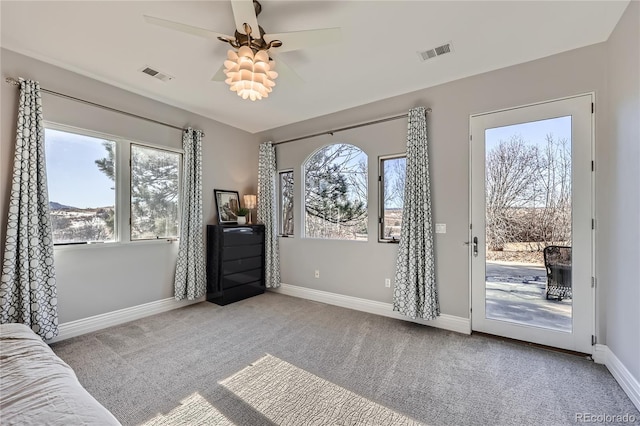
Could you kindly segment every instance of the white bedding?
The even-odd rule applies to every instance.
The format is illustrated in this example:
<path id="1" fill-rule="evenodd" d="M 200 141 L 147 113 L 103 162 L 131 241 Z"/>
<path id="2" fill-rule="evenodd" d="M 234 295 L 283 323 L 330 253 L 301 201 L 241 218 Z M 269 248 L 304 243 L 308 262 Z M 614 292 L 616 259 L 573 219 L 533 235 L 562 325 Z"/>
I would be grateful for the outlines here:
<path id="1" fill-rule="evenodd" d="M 0 424 L 28 426 L 33 425 L 120 425 L 116 418 L 82 387 L 72 369 L 64 362 L 27 326 L 20 324 L 0 324 Z"/>

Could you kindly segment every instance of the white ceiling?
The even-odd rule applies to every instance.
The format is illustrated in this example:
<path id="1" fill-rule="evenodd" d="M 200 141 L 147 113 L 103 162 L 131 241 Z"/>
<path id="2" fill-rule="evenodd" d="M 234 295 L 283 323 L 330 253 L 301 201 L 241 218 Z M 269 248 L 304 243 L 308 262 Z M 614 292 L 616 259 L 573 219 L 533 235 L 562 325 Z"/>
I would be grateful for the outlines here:
<path id="1" fill-rule="evenodd" d="M 304 83 L 297 85 L 281 77 L 269 98 L 258 101 L 242 100 L 223 82 L 212 82 L 211 78 L 223 62 L 229 45 L 147 24 L 142 20 L 145 14 L 233 35 L 234 23 L 230 2 L 226 1 L 3 1 L 1 5 L 1 46 L 253 133 L 277 127 L 488 71 L 528 61 L 607 40 L 629 1 L 261 1 L 263 8 L 258 20 L 267 33 L 334 27 L 342 27 L 342 41 L 335 44 L 280 54 L 302 78 Z M 416 52 L 453 42 L 453 53 L 423 63 Z M 146 65 L 174 76 L 174 80 L 164 83 L 139 72 Z"/>

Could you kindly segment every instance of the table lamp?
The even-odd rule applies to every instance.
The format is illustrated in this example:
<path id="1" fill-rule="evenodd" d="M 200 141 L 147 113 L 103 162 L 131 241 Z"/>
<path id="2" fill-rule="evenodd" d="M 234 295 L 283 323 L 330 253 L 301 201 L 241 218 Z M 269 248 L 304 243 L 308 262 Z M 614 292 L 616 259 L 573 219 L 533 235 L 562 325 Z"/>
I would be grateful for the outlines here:
<path id="1" fill-rule="evenodd" d="M 255 208 L 257 203 L 257 199 L 256 195 L 245 195 L 243 196 L 245 208 L 249 209 L 249 219 L 248 224 L 252 224 L 251 214 L 251 210 Z"/>

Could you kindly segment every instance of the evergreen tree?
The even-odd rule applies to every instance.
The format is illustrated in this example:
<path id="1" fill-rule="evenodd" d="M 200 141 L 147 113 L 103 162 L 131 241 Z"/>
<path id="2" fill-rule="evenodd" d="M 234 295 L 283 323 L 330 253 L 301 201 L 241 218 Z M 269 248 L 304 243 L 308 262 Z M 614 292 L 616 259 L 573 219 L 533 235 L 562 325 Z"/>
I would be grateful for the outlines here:
<path id="1" fill-rule="evenodd" d="M 177 155 L 143 147 L 133 146 L 131 153 L 131 212 L 132 222 L 131 237 L 135 239 L 142 239 L 172 236 L 177 236 L 178 219 L 179 163 L 176 159 Z M 113 144 L 104 144 L 107 154 L 105 158 L 95 161 L 97 168 L 115 182 L 115 169 Z M 106 222 L 113 226 L 113 220 Z"/>
<path id="2" fill-rule="evenodd" d="M 306 163 L 305 172 L 306 182 L 305 208 L 308 216 L 307 221 L 307 232 L 318 237 L 337 237 L 333 233 L 339 232 L 344 227 L 353 228 L 351 232 L 357 232 L 366 233 L 367 210 L 366 197 L 362 198 L 362 193 L 366 194 L 367 184 L 366 164 L 360 157 L 363 152 L 354 146 L 345 144 L 336 144 L 325 147 L 314 154 Z M 328 229 L 326 224 L 334 224 L 339 226 L 334 229 Z"/>

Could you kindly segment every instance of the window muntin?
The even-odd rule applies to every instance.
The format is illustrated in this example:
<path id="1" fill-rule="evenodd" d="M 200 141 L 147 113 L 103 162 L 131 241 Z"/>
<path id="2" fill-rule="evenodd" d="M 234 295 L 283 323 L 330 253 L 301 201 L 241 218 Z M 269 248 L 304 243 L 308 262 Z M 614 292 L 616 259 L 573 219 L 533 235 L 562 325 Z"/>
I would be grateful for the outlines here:
<path id="1" fill-rule="evenodd" d="M 131 144 L 131 194 L 130 198 L 131 218 L 131 241 L 165 238 L 174 238 L 178 237 L 180 168 L 181 154 L 170 151 L 133 144 Z"/>
<path id="2" fill-rule="evenodd" d="M 286 170 L 278 172 L 279 204 L 278 202 L 279 216 L 279 234 L 285 236 L 294 236 L 294 221 L 293 188 L 294 179 L 293 174 L 293 170 Z"/>
<path id="3" fill-rule="evenodd" d="M 305 208 L 304 224 L 306 237 L 325 239 L 360 240 L 366 241 L 368 237 L 367 223 L 368 217 L 367 205 L 368 191 L 367 155 L 358 147 L 348 144 L 332 144 L 324 147 L 315 152 L 303 165 L 305 184 L 304 196 Z"/>
<path id="4" fill-rule="evenodd" d="M 115 215 L 116 203 L 115 178 L 115 167 L 113 163 L 117 142 L 111 140 L 49 128 L 45 128 L 45 151 L 50 213 L 54 245 L 99 242 L 115 242 L 117 238 Z M 111 158 L 110 167 L 104 160 Z"/>
<path id="5" fill-rule="evenodd" d="M 400 234 L 402 223 L 402 218 L 406 170 L 406 156 L 402 154 L 397 155 L 383 156 L 379 158 L 379 201 L 380 205 L 379 228 L 379 241 L 390 242 L 399 242 Z"/>

